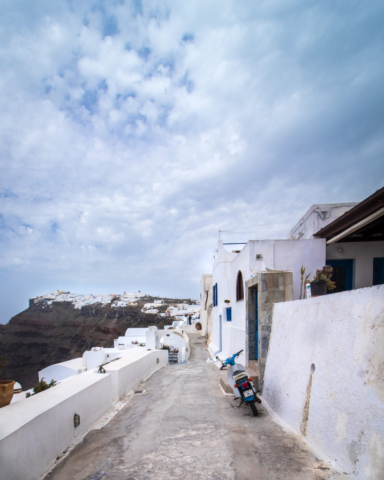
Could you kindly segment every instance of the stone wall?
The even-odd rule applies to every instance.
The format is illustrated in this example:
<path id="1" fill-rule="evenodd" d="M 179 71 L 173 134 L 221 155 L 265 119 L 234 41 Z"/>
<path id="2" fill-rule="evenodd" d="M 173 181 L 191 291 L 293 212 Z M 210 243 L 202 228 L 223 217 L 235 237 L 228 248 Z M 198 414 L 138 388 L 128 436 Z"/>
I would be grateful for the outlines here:
<path id="1" fill-rule="evenodd" d="M 269 271 L 265 272 L 261 272 L 246 282 L 247 312 L 247 340 L 248 350 L 247 355 L 248 361 L 255 357 L 255 315 L 254 290 L 257 289 L 258 293 L 258 365 L 260 376 L 260 386 L 263 387 L 263 381 L 270 340 L 273 314 L 273 308 L 275 303 L 290 301 L 293 299 L 293 277 L 292 272 L 286 271 Z"/>

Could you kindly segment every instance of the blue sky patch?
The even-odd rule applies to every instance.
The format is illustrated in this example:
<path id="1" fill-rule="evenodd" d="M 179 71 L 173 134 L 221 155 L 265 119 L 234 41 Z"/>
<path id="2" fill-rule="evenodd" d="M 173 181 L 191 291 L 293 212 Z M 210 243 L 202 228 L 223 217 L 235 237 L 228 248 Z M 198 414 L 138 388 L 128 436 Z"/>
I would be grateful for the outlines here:
<path id="1" fill-rule="evenodd" d="M 103 22 L 103 38 L 107 36 L 114 36 L 118 34 L 119 32 L 117 16 L 111 15 L 107 17 L 106 17 Z"/>
<path id="2" fill-rule="evenodd" d="M 194 39 L 194 34 L 192 33 L 185 33 L 182 38 L 182 41 L 187 42 L 192 42 Z"/>
<path id="3" fill-rule="evenodd" d="M 98 94 L 96 90 L 86 90 L 83 96 L 81 103 L 92 115 L 97 110 L 98 98 Z"/>

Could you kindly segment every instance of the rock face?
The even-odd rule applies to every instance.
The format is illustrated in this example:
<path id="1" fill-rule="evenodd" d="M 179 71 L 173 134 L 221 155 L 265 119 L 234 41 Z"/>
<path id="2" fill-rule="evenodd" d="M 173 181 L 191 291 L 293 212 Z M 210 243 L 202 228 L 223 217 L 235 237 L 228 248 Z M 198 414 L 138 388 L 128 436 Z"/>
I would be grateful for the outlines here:
<path id="1" fill-rule="evenodd" d="M 53 302 L 49 304 L 43 301 L 36 303 L 32 298 L 29 308 L 13 317 L 7 325 L 0 325 L 0 354 L 8 363 L 2 374 L 3 379 L 15 380 L 22 385 L 23 391 L 32 387 L 38 382 L 38 371 L 50 365 L 82 356 L 83 352 L 98 344 L 105 347 L 113 347 L 113 340 L 119 336 L 124 335 L 127 328 L 137 328 L 155 325 L 159 328 L 171 323 L 173 319 L 153 314 L 147 314 L 140 311 L 146 302 L 153 302 L 156 298 L 146 296 L 139 299 L 135 305 L 129 305 L 121 307 L 112 306 L 112 303 L 86 305 L 76 309 L 72 302 Z M 164 304 L 162 311 L 166 308 Z"/>

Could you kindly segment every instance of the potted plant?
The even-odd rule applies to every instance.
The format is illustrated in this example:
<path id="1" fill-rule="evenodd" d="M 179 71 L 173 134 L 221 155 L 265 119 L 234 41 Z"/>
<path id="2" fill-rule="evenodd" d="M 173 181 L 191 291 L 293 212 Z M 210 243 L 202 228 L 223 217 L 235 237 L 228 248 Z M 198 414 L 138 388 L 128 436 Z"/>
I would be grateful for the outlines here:
<path id="1" fill-rule="evenodd" d="M 3 360 L 3 359 L 0 355 L 0 408 L 10 404 L 14 394 L 14 387 L 15 381 L 9 380 L 1 380 L 1 373 L 3 369 L 7 364 L 7 361 Z"/>
<path id="2" fill-rule="evenodd" d="M 325 295 L 327 294 L 327 290 L 332 292 L 336 287 L 336 282 L 331 281 L 332 273 L 332 267 L 325 265 L 321 270 L 317 269 L 314 277 L 311 283 L 311 297 L 315 297 Z"/>

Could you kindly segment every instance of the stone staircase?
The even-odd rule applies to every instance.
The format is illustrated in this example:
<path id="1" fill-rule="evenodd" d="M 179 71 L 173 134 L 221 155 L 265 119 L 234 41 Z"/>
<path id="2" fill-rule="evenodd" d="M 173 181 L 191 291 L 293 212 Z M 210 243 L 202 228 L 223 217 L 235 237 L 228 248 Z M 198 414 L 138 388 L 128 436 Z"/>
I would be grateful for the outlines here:
<path id="1" fill-rule="evenodd" d="M 170 351 L 168 351 L 168 363 L 171 364 L 177 364 L 178 362 L 178 353 L 174 353 Z"/>

